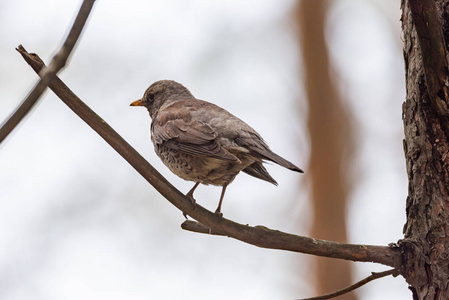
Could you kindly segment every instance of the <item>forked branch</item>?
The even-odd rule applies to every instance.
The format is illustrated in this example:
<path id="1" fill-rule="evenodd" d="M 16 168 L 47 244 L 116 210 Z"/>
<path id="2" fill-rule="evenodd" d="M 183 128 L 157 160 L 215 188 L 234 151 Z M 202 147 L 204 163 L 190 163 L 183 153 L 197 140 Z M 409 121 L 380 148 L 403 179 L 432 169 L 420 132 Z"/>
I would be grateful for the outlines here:
<path id="1" fill-rule="evenodd" d="M 69 56 L 71 53 L 83 29 L 92 8 L 95 0 L 84 0 L 72 27 L 66 39 L 61 48 L 52 59 L 49 67 L 42 68 L 40 76 L 41 78 L 27 97 L 3 124 L 0 129 L 0 143 L 5 139 L 28 113 L 35 104 L 45 90 L 51 80 L 65 65 Z"/>
<path id="2" fill-rule="evenodd" d="M 218 216 L 199 205 L 193 207 L 190 200 L 174 187 L 159 173 L 132 147 L 105 122 L 72 92 L 57 76 L 48 85 L 64 103 L 93 129 L 126 160 L 161 194 L 176 207 L 209 228 L 209 232 L 225 235 L 259 247 L 284 250 L 334 258 L 356 261 L 374 262 L 398 268 L 401 263 L 401 254 L 398 248 L 381 246 L 346 244 L 299 236 L 260 226 L 254 227 L 240 224 Z M 29 53 L 21 45 L 17 49 L 37 74 L 45 65 L 37 55 Z"/>

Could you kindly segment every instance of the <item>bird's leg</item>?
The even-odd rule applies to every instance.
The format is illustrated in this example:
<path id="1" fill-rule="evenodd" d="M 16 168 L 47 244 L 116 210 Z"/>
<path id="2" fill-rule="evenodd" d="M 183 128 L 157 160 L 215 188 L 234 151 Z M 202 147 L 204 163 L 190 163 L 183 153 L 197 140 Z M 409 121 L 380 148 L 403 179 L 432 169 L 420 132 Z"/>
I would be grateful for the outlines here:
<path id="1" fill-rule="evenodd" d="M 196 204 L 196 200 L 193 197 L 193 193 L 198 186 L 199 184 L 199 182 L 197 182 L 193 187 L 186 195 L 191 201 L 191 202 L 194 210 Z M 183 214 L 183 216 L 188 220 L 187 215 L 184 211 Z"/>
<path id="2" fill-rule="evenodd" d="M 224 196 L 226 189 L 227 185 L 226 183 L 223 187 L 219 202 L 219 204 L 215 212 L 215 214 L 217 214 L 221 219 L 223 216 L 223 214 L 221 212 L 221 207 Z"/>
<path id="3" fill-rule="evenodd" d="M 193 206 L 194 207 L 195 207 L 196 201 L 193 197 L 193 194 L 195 190 L 198 186 L 200 183 L 201 182 L 197 182 L 193 187 L 186 195 L 191 201 L 191 202 Z"/>

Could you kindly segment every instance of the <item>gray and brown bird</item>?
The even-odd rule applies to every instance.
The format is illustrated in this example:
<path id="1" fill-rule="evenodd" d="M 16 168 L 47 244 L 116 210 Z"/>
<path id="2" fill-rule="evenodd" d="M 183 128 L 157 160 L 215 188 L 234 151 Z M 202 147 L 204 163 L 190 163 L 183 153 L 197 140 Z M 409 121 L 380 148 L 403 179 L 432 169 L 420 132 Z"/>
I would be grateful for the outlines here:
<path id="1" fill-rule="evenodd" d="M 175 174 L 183 179 L 196 183 L 187 195 L 195 206 L 193 193 L 199 184 L 222 186 L 222 191 L 216 213 L 221 216 L 221 207 L 226 188 L 234 179 L 240 171 L 276 185 L 278 184 L 270 175 L 263 165 L 263 161 L 272 161 L 288 169 L 298 172 L 303 173 L 303 170 L 273 152 L 258 133 L 247 124 L 224 109 L 211 103 L 197 99 L 181 84 L 171 80 L 160 80 L 149 86 L 142 98 L 131 103 L 131 106 L 144 106 L 148 109 L 151 119 L 151 137 L 155 151 L 165 165 Z"/>

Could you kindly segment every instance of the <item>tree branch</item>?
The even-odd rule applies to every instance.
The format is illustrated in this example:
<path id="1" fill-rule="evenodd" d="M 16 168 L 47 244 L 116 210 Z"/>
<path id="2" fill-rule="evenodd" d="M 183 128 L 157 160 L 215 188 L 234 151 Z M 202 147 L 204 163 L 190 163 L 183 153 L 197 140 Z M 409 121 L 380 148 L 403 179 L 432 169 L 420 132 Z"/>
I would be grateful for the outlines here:
<path id="1" fill-rule="evenodd" d="M 252 227 L 247 225 L 243 225 L 218 216 L 199 205 L 193 207 L 190 200 L 172 185 L 159 173 L 133 148 L 104 121 L 74 94 L 56 75 L 49 86 L 61 100 L 93 129 L 124 158 L 160 193 L 170 202 L 179 209 L 208 227 L 212 233 L 219 233 L 262 248 L 278 249 L 315 255 L 357 261 L 374 262 L 399 268 L 401 263 L 401 254 L 398 248 L 381 246 L 346 244 L 309 238 L 286 233 L 261 226 Z M 38 75 L 44 64 L 37 55 L 29 53 L 20 45 L 17 49 Z"/>
<path id="2" fill-rule="evenodd" d="M 371 281 L 384 277 L 391 275 L 395 277 L 400 274 L 399 273 L 396 269 L 391 269 L 386 271 L 380 272 L 372 272 L 372 274 L 371 275 L 356 283 L 343 289 L 327 294 L 319 296 L 309 298 L 299 299 L 300 300 L 321 300 L 334 298 L 350 292 L 366 284 Z"/>
<path id="3" fill-rule="evenodd" d="M 191 220 L 186 220 L 181 224 L 181 228 L 188 231 L 200 233 L 213 235 L 224 236 L 225 234 L 216 231 L 198 222 Z"/>
<path id="4" fill-rule="evenodd" d="M 41 70 L 40 79 L 33 89 L 28 95 L 27 97 L 2 125 L 0 129 L 0 143 L 5 139 L 20 122 L 29 112 L 36 103 L 54 76 L 65 66 L 69 56 L 71 53 L 83 29 L 92 8 L 95 0 L 84 0 L 76 18 L 68 35 L 60 50 L 56 54 L 51 61 L 49 67 L 45 67 Z"/>

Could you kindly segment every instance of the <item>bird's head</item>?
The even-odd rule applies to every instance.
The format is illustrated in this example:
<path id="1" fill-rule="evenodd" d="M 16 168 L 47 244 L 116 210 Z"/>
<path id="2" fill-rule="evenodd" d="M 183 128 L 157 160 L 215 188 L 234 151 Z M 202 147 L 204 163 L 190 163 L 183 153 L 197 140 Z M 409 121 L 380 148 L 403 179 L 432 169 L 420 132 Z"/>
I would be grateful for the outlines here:
<path id="1" fill-rule="evenodd" d="M 180 100 L 190 99 L 194 98 L 190 91 L 181 84 L 171 80 L 160 80 L 150 85 L 145 92 L 142 98 L 131 103 L 130 106 L 145 106 L 148 110 L 151 118 L 153 119 L 157 114 L 160 109 Z"/>

